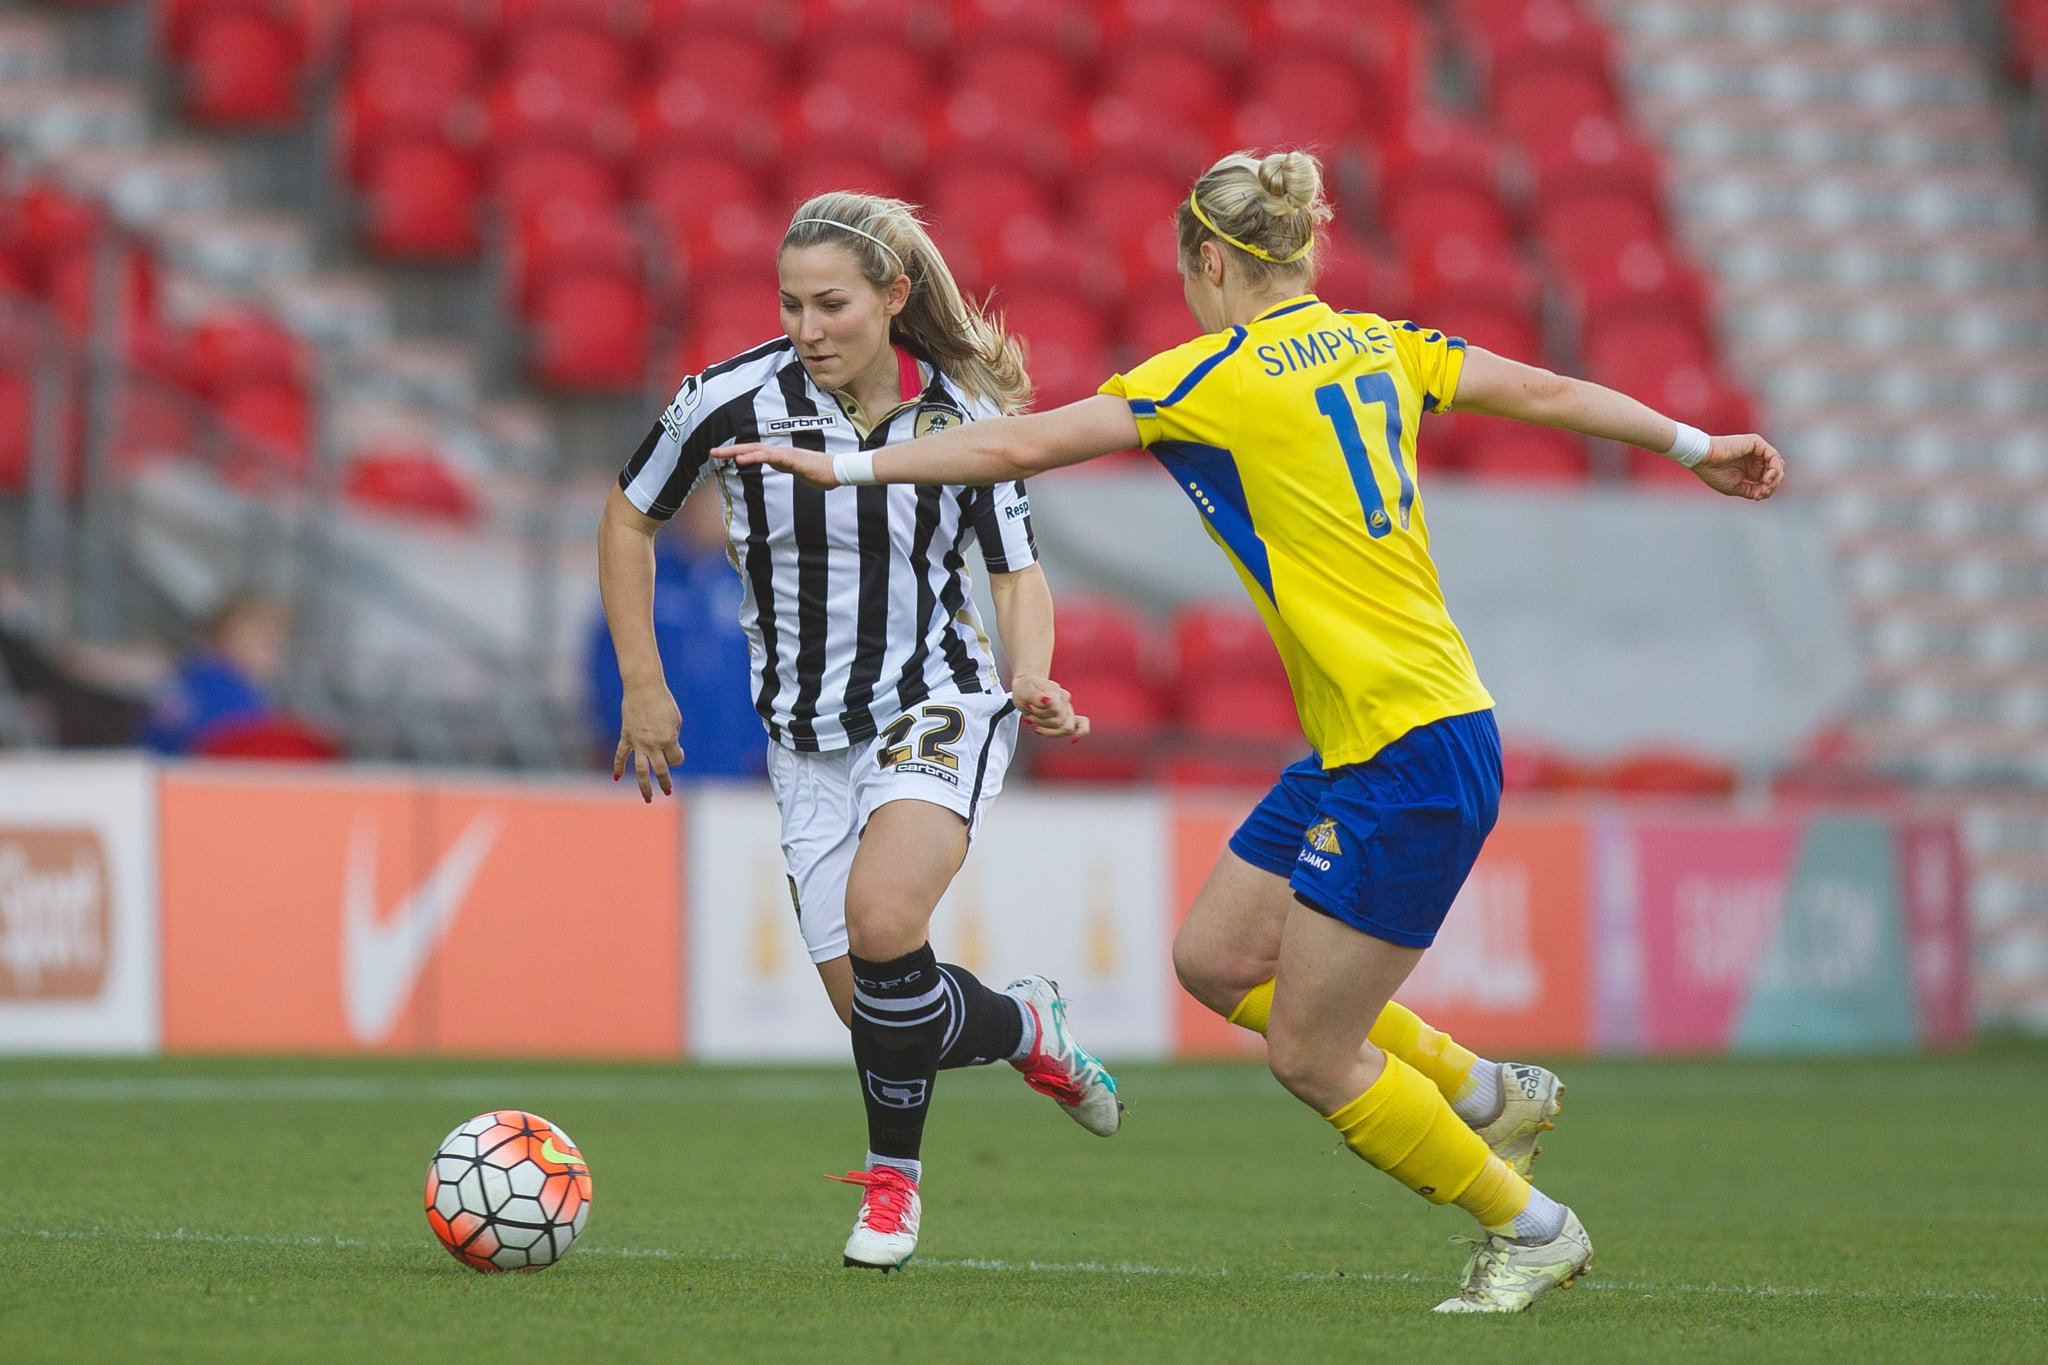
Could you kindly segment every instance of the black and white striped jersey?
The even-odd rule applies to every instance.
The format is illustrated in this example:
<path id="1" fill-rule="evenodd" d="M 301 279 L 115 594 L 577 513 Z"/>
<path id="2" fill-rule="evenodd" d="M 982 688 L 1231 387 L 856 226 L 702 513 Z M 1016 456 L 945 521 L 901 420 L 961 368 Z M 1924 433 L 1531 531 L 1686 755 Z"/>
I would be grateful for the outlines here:
<path id="1" fill-rule="evenodd" d="M 750 640 L 755 702 L 772 740 L 797 751 L 833 750 L 866 740 L 906 709 L 935 694 L 1001 691 L 989 643 L 972 598 L 964 551 L 975 540 L 992 573 L 1017 571 L 1036 562 L 1028 499 L 1022 482 L 986 487 L 883 485 L 818 490 L 783 472 L 713 460 L 710 451 L 733 442 L 763 440 L 836 454 L 891 443 L 997 413 L 991 404 L 965 399 L 931 364 L 903 357 L 906 403 L 863 437 L 832 395 L 814 384 L 787 338 L 751 349 L 687 379 L 619 476 L 624 495 L 641 511 L 666 520 L 698 484 L 713 484 L 724 505 L 729 553 L 744 585 L 741 623 Z"/>

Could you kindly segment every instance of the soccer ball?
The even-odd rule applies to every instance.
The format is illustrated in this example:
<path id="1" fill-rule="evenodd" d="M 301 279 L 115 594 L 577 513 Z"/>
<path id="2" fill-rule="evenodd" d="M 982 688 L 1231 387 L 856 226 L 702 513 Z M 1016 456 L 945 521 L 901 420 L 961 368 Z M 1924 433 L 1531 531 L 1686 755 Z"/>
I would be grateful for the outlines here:
<path id="1" fill-rule="evenodd" d="M 454 1257 L 479 1272 L 540 1271 L 566 1255 L 585 1226 L 591 1200 L 591 1179 L 579 1150 L 561 1129 L 531 1112 L 508 1110 L 483 1114 L 459 1126 L 444 1139 L 430 1163 L 425 1184 L 425 1213 L 435 1234 Z"/>

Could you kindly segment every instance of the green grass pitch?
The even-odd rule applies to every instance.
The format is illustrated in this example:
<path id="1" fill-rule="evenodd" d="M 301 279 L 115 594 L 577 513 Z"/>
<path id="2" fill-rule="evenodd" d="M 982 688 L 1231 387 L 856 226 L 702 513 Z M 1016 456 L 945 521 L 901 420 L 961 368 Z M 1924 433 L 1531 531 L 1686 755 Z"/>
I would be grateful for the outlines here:
<path id="1" fill-rule="evenodd" d="M 838 1265 L 857 1192 L 819 1177 L 855 1162 L 864 1146 L 851 1075 L 833 1071 L 293 1060 L 0 1063 L 0 1125 L 8 1149 L 0 1221 L 0 1359 L 40 1360 L 609 1361 L 1301 1361 L 1674 1360 L 2043 1361 L 2048 1343 L 2048 1047 L 2005 1043 L 1958 1058 L 1840 1061 L 1569 1062 L 1567 1109 L 1536 1170 L 1542 1185 L 1580 1211 L 1599 1248 L 1593 1275 L 1518 1319 L 1446 1319 L 1428 1313 L 1462 1265 L 1463 1214 L 1429 1207 L 1337 1148 L 1334 1134 L 1252 1066 L 1128 1067 L 1130 1115 L 1117 1139 L 1092 1139 L 1002 1067 L 943 1076 L 926 1147 L 925 1226 L 918 1260 L 887 1278 Z M 594 1212 L 582 1242 L 564 1263 L 538 1276 L 477 1276 L 433 1245 L 419 1207 L 425 1162 L 440 1136 L 476 1111 L 516 1105 L 555 1119 L 582 1145 L 594 1171 Z"/>

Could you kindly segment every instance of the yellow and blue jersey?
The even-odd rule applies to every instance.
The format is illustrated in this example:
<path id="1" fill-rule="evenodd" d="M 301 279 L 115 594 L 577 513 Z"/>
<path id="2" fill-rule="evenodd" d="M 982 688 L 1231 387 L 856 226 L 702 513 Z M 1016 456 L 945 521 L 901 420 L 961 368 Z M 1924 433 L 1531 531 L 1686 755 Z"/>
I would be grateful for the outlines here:
<path id="1" fill-rule="evenodd" d="M 1230 557 L 1270 629 L 1285 664 L 1305 733 L 1328 769 L 1362 762 L 1415 727 L 1493 706 L 1441 595 L 1416 476 L 1415 437 L 1422 416 L 1451 406 L 1465 360 L 1462 340 L 1370 314 L 1341 313 L 1307 294 L 1280 304 L 1247 324 L 1165 351 L 1101 387 L 1128 402 L 1146 445 L 1200 509 L 1210 534 Z"/>

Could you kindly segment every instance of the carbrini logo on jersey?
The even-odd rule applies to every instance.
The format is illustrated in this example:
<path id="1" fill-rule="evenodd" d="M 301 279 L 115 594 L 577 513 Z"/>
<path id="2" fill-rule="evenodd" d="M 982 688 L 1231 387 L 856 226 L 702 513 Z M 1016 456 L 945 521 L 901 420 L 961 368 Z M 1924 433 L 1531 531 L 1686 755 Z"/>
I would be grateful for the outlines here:
<path id="1" fill-rule="evenodd" d="M 1304 838 L 1311 847 L 1319 852 L 1335 856 L 1341 856 L 1343 852 L 1337 833 L 1334 819 L 1326 818 L 1305 832 Z"/>
<path id="2" fill-rule="evenodd" d="M 86 1000 L 100 995 L 112 954 L 112 898 L 107 856 L 97 832 L 89 827 L 0 827 L 0 1000 Z"/>

